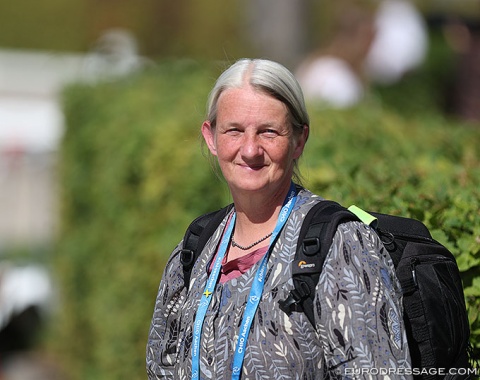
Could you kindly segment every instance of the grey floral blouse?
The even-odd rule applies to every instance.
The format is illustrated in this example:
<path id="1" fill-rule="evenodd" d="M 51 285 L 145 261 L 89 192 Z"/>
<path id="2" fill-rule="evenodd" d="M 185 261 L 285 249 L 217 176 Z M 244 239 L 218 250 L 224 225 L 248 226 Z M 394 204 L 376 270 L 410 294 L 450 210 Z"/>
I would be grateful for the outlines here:
<path id="1" fill-rule="evenodd" d="M 325 263 L 316 289 L 315 308 L 316 327 L 312 325 L 303 313 L 295 312 L 289 316 L 279 309 L 278 301 L 285 299 L 293 287 L 291 276 L 291 262 L 294 258 L 298 236 L 303 219 L 310 208 L 323 199 L 303 189 L 298 194 L 295 206 L 270 255 L 263 294 L 249 334 L 242 371 L 242 379 L 332 379 L 378 378 L 403 379 L 411 365 L 404 327 L 400 286 L 395 275 L 392 262 L 376 234 L 367 226 L 359 222 L 349 222 L 339 226 Z M 215 252 L 225 226 L 225 219 L 207 244 L 194 266 L 189 290 L 183 287 L 183 272 L 179 256 L 182 243 L 177 246 L 167 263 L 157 296 L 147 344 L 146 360 L 148 379 L 191 379 L 191 365 L 192 329 L 197 308 L 208 277 L 207 271 Z M 253 278 L 259 263 L 239 277 L 217 285 L 204 321 L 201 339 L 200 366 L 200 379 L 230 379 L 232 374 L 232 361 L 240 325 Z"/>

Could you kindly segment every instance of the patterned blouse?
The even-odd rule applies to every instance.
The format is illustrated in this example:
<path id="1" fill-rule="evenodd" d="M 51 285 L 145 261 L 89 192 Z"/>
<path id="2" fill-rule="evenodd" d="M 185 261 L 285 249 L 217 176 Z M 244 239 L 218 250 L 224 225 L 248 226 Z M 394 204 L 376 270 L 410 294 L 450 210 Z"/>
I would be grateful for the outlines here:
<path id="1" fill-rule="evenodd" d="M 241 379 L 307 379 L 406 378 L 411 366 L 403 319 L 401 290 L 391 260 L 376 234 L 367 226 L 359 222 L 348 222 L 339 226 L 324 265 L 316 290 L 315 303 L 315 327 L 310 323 L 303 312 L 294 312 L 289 316 L 279 308 L 278 302 L 286 298 L 293 287 L 291 275 L 291 263 L 295 255 L 297 240 L 303 219 L 311 207 L 323 199 L 302 188 L 298 195 L 295 206 L 270 255 L 263 293 L 248 337 Z M 190 379 L 192 367 L 191 352 L 193 327 L 196 311 L 208 277 L 207 273 L 226 224 L 226 217 L 207 244 L 193 267 L 189 291 L 183 286 L 183 271 L 179 256 L 182 242 L 174 250 L 167 264 L 159 288 L 148 338 L 146 357 L 148 379 Z M 252 281 L 258 267 L 258 263 L 238 277 L 216 285 L 203 325 L 200 350 L 200 379 L 231 379 L 233 354 Z"/>

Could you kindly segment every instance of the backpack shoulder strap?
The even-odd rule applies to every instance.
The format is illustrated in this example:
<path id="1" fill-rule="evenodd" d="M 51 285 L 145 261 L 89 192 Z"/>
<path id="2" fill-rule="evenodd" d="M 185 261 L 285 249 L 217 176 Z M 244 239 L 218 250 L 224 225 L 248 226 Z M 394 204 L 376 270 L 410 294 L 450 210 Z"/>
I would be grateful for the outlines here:
<path id="1" fill-rule="evenodd" d="M 184 286 L 188 288 L 190 283 L 191 271 L 198 257 L 211 236 L 215 231 L 225 217 L 233 207 L 233 203 L 221 209 L 199 216 L 190 224 L 186 231 L 183 241 L 183 247 L 180 253 L 180 260 L 183 266 L 184 280 Z"/>
<path id="2" fill-rule="evenodd" d="M 315 289 L 319 279 L 322 268 L 337 229 L 338 225 L 347 221 L 358 220 L 356 216 L 345 208 L 335 202 L 324 200 L 314 205 L 306 215 L 299 234 L 296 252 L 292 265 L 292 275 L 294 286 L 286 299 L 279 301 L 280 308 L 289 315 L 294 311 L 299 311 L 304 312 L 310 322 L 314 325 L 314 305 Z"/>

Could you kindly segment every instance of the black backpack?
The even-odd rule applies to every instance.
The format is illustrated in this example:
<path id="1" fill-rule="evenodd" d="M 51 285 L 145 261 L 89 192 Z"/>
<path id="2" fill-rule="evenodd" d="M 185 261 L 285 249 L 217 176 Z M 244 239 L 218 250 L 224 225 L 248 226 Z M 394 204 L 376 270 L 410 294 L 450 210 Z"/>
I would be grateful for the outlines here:
<path id="1" fill-rule="evenodd" d="M 403 293 L 405 327 L 412 360 L 412 368 L 419 371 L 417 379 L 468 379 L 471 372 L 471 346 L 469 342 L 470 331 L 460 274 L 454 256 L 442 245 L 433 239 L 427 227 L 419 221 L 412 219 L 377 213 L 368 213 L 377 219 L 376 231 L 393 261 Z M 292 273 L 294 288 L 286 299 L 279 302 L 279 307 L 289 315 L 294 311 L 303 312 L 314 326 L 314 301 L 315 289 L 326 257 L 339 224 L 359 219 L 355 214 L 333 201 L 321 201 L 312 207 L 305 217 L 298 240 L 296 253 L 292 265 Z M 188 289 L 192 266 L 210 237 L 234 205 L 230 205 L 220 210 L 201 216 L 192 222 L 186 232 L 181 256 L 184 272 L 184 283 Z M 456 376 L 445 376 L 450 368 L 459 369 Z"/>

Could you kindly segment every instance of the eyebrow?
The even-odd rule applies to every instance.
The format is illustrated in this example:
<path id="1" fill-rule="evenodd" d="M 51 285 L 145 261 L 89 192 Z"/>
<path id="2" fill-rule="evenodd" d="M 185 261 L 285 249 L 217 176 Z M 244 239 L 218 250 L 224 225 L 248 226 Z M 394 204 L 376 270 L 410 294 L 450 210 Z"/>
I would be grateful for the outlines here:
<path id="1" fill-rule="evenodd" d="M 285 125 L 281 123 L 271 122 L 264 122 L 264 123 L 257 125 L 256 126 L 256 127 L 260 128 L 264 128 L 281 127 Z M 227 127 L 244 127 L 244 125 L 243 124 L 238 122 L 233 122 L 231 121 L 224 124 L 223 125 Z"/>

